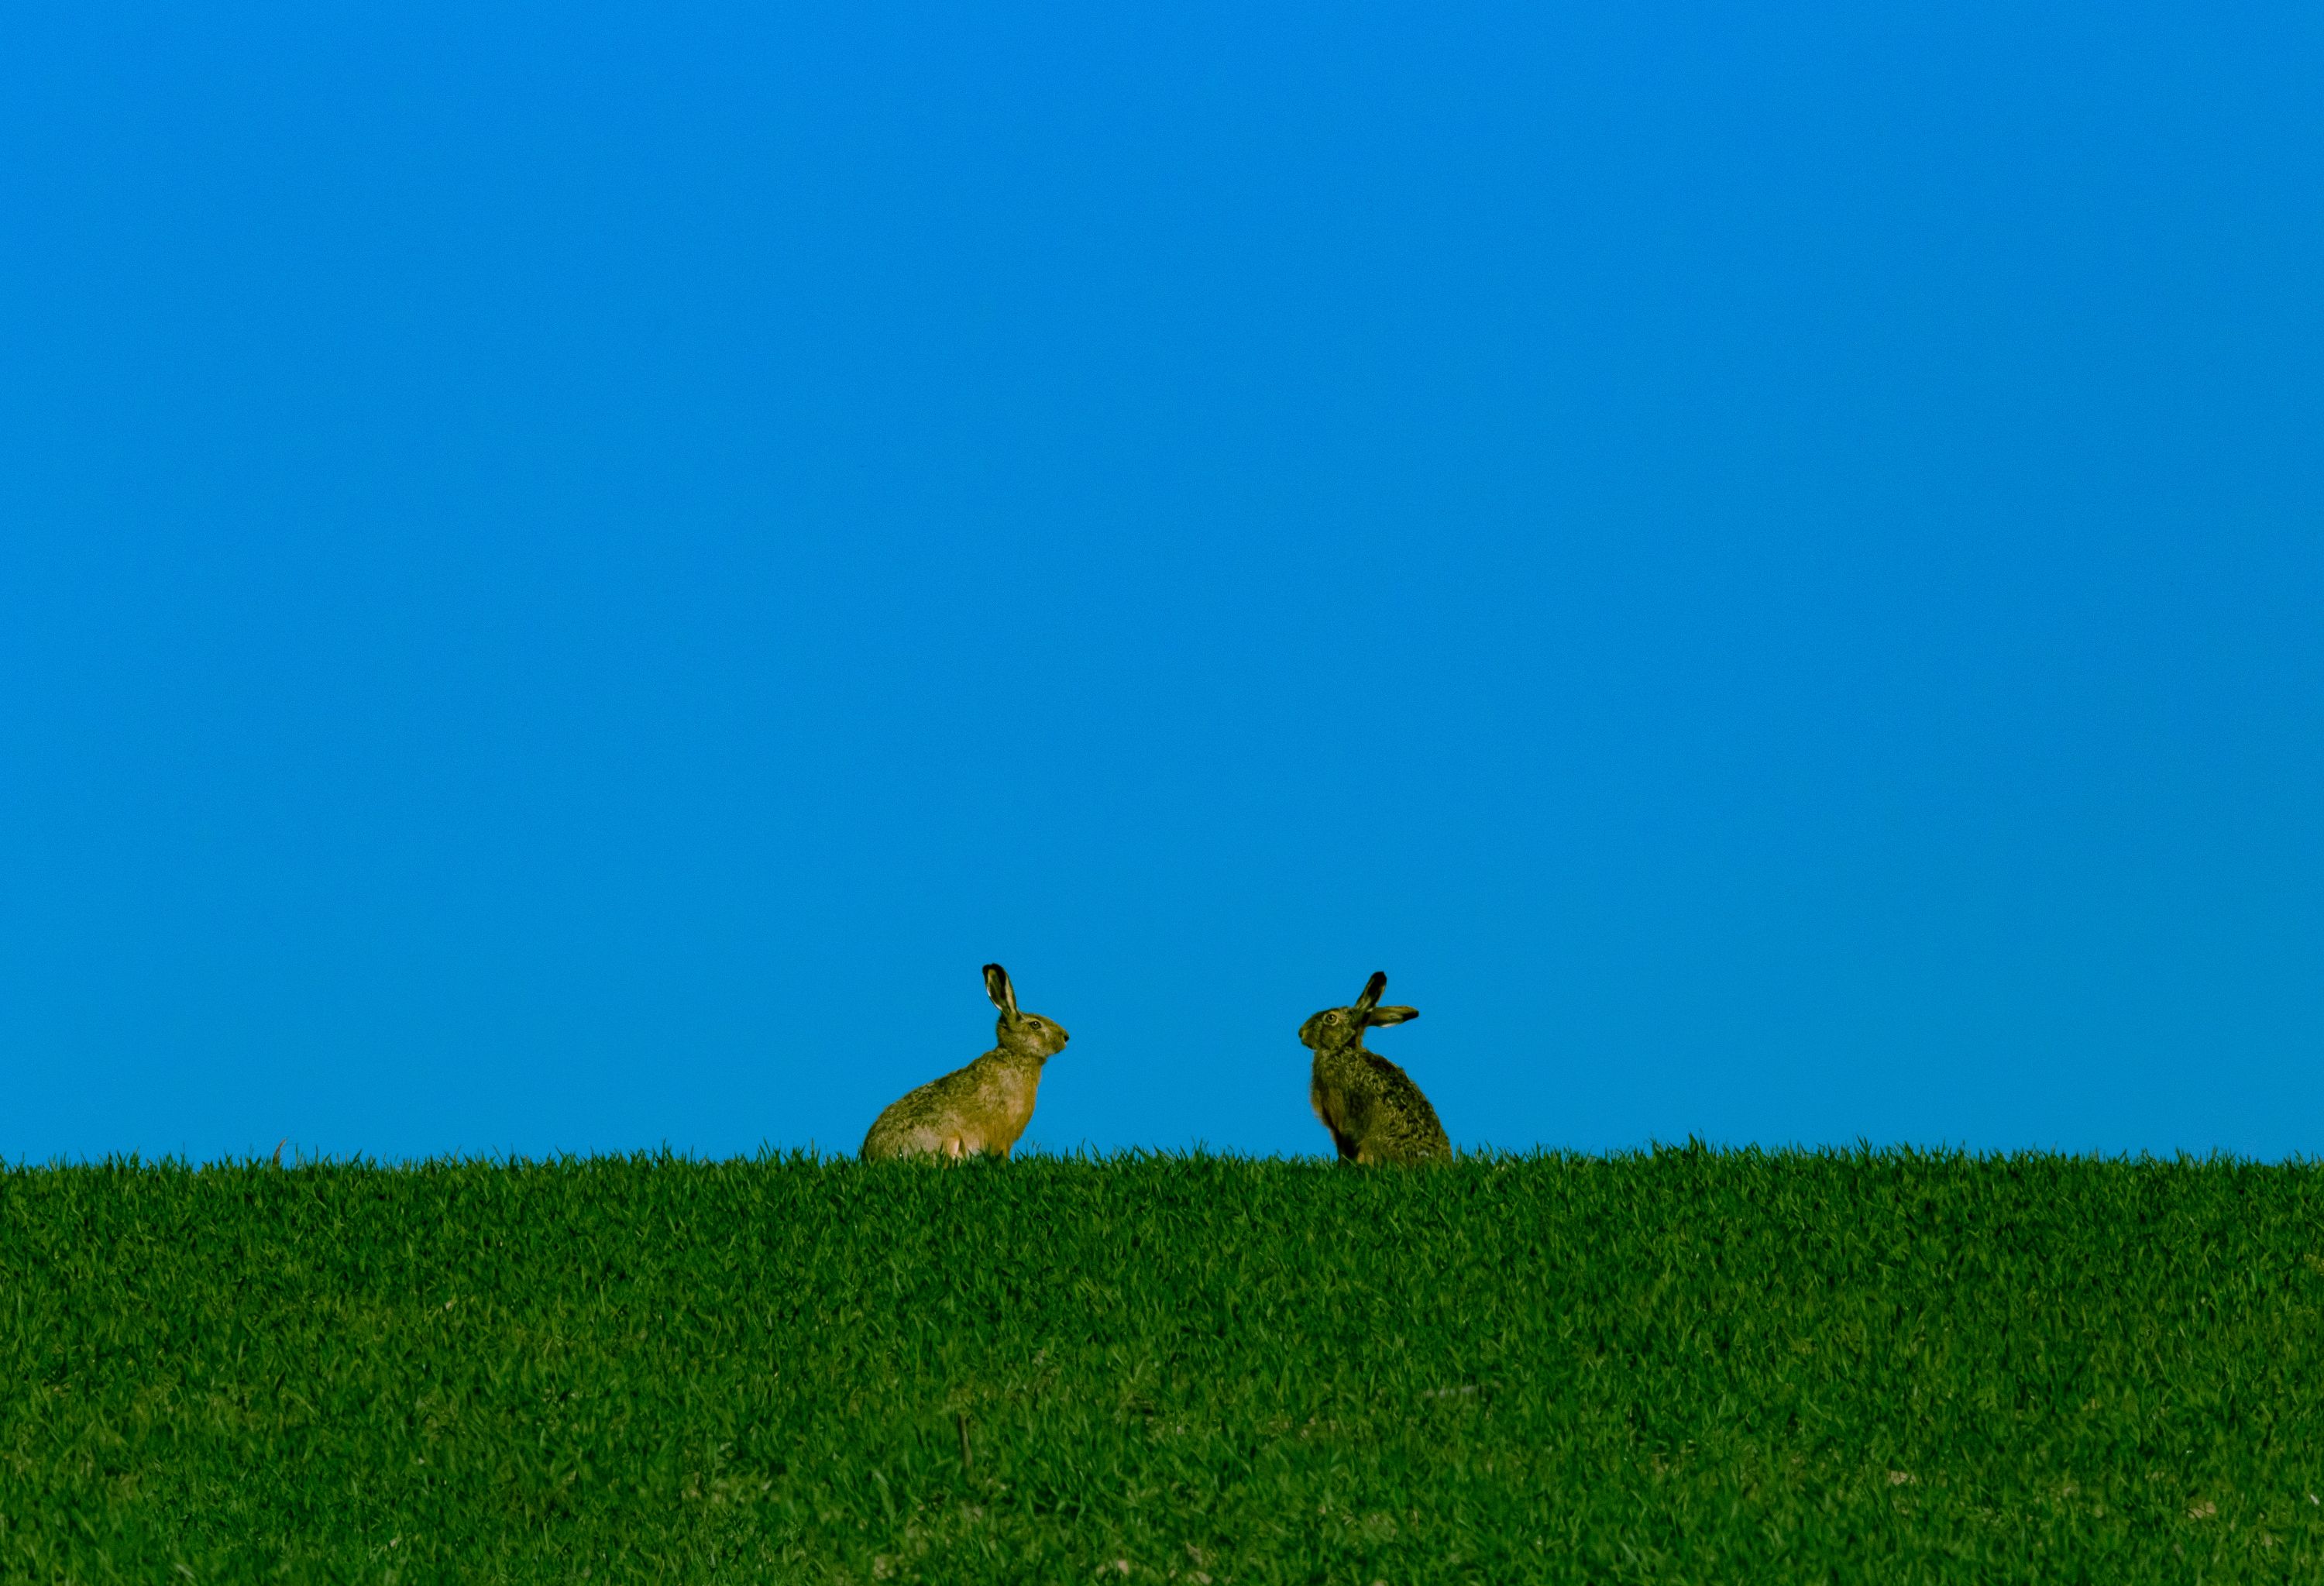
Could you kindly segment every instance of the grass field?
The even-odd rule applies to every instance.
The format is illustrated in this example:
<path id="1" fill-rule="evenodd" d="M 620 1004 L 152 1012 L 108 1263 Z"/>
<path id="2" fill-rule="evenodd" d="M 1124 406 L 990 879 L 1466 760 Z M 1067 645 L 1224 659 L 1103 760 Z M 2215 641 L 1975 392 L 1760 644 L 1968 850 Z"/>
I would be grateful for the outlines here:
<path id="1" fill-rule="evenodd" d="M 2154 1581 L 2324 1579 L 2324 1171 L 2308 1165 L 1665 1150 L 1623 1157 L 1478 1159 L 1417 1174 L 1193 1156 L 878 1167 L 798 1159 L 23 1168 L 0 1176 L 0 1580 L 67 1581 Z"/>

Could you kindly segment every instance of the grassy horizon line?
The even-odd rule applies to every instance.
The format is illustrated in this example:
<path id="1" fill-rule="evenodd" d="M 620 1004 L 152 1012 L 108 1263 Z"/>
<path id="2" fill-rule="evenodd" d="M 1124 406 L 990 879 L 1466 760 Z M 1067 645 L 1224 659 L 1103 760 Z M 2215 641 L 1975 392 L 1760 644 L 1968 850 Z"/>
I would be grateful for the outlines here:
<path id="1" fill-rule="evenodd" d="M 161 1173 L 318 1170 L 413 1173 L 484 1167 L 522 1169 L 649 1165 L 706 1168 L 754 1166 L 977 1170 L 1066 1166 L 1107 1168 L 1175 1164 L 1338 1169 L 1370 1173 L 1443 1172 L 1443 1168 L 1353 1167 L 1329 1154 L 1249 1152 L 1209 1146 L 1021 1148 L 1007 1160 L 980 1157 L 960 1163 L 861 1163 L 853 1151 L 767 1143 L 748 1153 L 715 1157 L 665 1144 L 605 1151 L 559 1151 L 538 1155 L 485 1150 L 412 1157 L 303 1152 L 290 1147 L 280 1158 L 262 1151 L 198 1159 L 175 1152 L 150 1157 L 134 1150 L 100 1156 L 0 1158 L 0 1174 L 141 1171 Z M 1941 1143 L 1718 1144 L 1692 1138 L 1594 1150 L 1551 1146 L 1455 1148 L 1452 1168 L 1504 1168 L 1548 1163 L 1626 1165 L 1669 1158 L 1779 1164 L 2077 1165 L 2148 1168 L 2263 1168 L 2308 1172 L 2324 1165 L 2324 1154 L 2258 1157 L 2223 1148 L 2157 1153 L 2145 1148 L 2080 1151 L 2038 1146 L 1982 1148 Z"/>

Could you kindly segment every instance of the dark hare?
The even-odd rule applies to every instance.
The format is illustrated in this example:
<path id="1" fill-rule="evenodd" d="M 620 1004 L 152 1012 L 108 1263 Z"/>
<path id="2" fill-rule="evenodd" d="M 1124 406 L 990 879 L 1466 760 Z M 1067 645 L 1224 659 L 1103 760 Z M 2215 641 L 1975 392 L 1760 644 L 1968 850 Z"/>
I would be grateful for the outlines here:
<path id="1" fill-rule="evenodd" d="M 1354 1005 L 1317 1011 L 1300 1027 L 1299 1039 L 1314 1052 L 1310 1101 L 1317 1116 L 1331 1133 L 1342 1157 L 1361 1163 L 1432 1163 L 1450 1160 L 1452 1148 L 1430 1102 L 1400 1066 L 1364 1048 L 1366 1028 L 1403 1022 L 1419 1016 L 1415 1007 L 1378 1005 L 1388 978 L 1375 972 Z"/>
<path id="2" fill-rule="evenodd" d="M 1006 1157 L 1029 1121 L 1043 1066 L 1070 1038 L 1064 1028 L 1042 1016 L 1019 1012 L 1010 979 L 1001 964 L 988 964 L 982 971 L 988 995 L 1000 1012 L 996 1047 L 961 1068 L 911 1091 L 887 1107 L 872 1125 L 859 1154 L 863 1160 L 910 1157 L 961 1157 L 990 1150 Z"/>

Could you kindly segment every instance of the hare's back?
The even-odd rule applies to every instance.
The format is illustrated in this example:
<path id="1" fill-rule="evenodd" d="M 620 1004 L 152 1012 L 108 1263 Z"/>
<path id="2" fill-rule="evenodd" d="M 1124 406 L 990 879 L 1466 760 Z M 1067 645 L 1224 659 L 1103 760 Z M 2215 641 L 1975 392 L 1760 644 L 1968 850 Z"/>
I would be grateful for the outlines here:
<path id="1" fill-rule="evenodd" d="M 957 1133 L 964 1104 L 973 1098 L 975 1087 L 970 1066 L 950 1072 L 916 1088 L 886 1107 L 874 1120 L 859 1155 L 864 1157 L 914 1153 L 936 1148 L 933 1143 L 948 1132 Z"/>
<path id="2" fill-rule="evenodd" d="M 1418 1086 L 1398 1065 L 1376 1054 L 1366 1052 L 1378 1100 L 1374 1110 L 1376 1129 L 1402 1154 L 1430 1157 L 1451 1156 L 1449 1139 L 1431 1103 Z"/>

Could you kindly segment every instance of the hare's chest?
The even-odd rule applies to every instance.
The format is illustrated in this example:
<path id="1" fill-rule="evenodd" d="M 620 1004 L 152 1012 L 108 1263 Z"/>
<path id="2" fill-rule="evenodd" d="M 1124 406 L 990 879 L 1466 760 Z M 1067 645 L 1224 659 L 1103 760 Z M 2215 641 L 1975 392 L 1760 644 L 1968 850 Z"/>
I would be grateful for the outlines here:
<path id="1" fill-rule="evenodd" d="M 1357 1132 L 1359 1098 L 1342 1077 L 1328 1072 L 1319 1071 L 1311 1079 L 1311 1106 L 1319 1120 L 1341 1141 L 1345 1142 Z"/>
<path id="2" fill-rule="evenodd" d="M 1376 1098 L 1370 1076 L 1333 1055 L 1321 1058 L 1314 1065 L 1311 1081 L 1311 1104 L 1318 1119 L 1332 1135 L 1342 1156 L 1354 1156 L 1360 1142 L 1376 1122 Z"/>
<path id="3" fill-rule="evenodd" d="M 1038 1071 L 1018 1068 L 1011 1065 L 987 1075 L 980 1087 L 979 1106 L 988 1145 L 1005 1148 L 1023 1131 L 1034 1109 L 1038 1082 Z"/>

